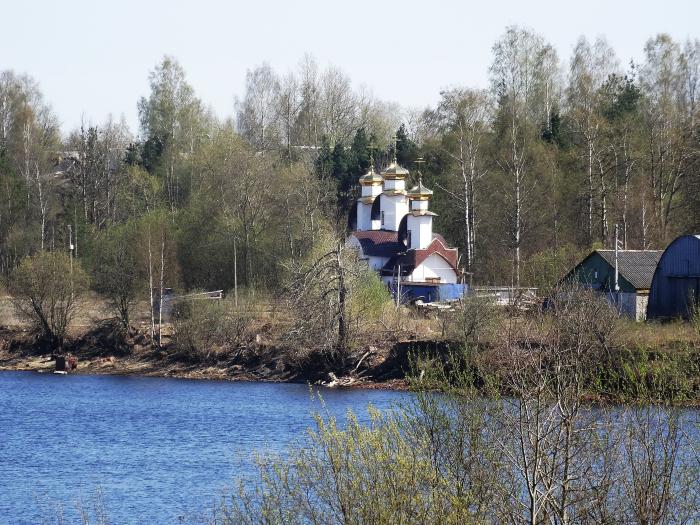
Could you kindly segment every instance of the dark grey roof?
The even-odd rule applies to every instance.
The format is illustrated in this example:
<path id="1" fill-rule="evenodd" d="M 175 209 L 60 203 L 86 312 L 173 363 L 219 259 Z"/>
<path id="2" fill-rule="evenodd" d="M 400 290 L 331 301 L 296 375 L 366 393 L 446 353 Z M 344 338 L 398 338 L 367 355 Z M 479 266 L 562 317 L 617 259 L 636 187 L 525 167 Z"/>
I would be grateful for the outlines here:
<path id="1" fill-rule="evenodd" d="M 360 243 L 364 256 L 373 256 L 389 258 L 398 253 L 405 251 L 406 247 L 404 243 L 399 241 L 398 235 L 398 231 L 378 230 L 368 230 L 364 231 L 355 231 L 351 234 L 356 237 Z"/>
<path id="2" fill-rule="evenodd" d="M 637 289 L 650 289 L 654 273 L 660 258 L 663 253 L 663 250 L 618 250 L 618 269 L 620 274 L 633 286 Z M 595 250 L 607 263 L 614 267 L 615 263 L 615 250 Z"/>

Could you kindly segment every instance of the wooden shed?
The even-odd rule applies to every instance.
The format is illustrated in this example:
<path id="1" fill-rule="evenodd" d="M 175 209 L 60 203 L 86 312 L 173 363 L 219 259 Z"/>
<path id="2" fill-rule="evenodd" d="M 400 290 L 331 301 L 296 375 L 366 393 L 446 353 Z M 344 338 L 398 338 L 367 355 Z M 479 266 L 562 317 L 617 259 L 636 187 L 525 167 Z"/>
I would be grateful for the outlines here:
<path id="1" fill-rule="evenodd" d="M 661 257 L 653 277 L 650 293 L 648 309 L 648 317 L 653 319 L 688 318 L 695 309 L 700 308 L 700 235 L 687 235 L 676 238 L 666 249 Z"/>
<path id="2" fill-rule="evenodd" d="M 653 276 L 659 260 L 663 252 L 659 250 L 618 250 L 618 276 L 619 294 L 615 290 L 615 250 L 595 250 L 585 258 L 564 277 L 562 281 L 575 282 L 604 294 L 611 304 L 616 304 L 622 314 L 642 322 L 646 317 L 647 304 Z"/>

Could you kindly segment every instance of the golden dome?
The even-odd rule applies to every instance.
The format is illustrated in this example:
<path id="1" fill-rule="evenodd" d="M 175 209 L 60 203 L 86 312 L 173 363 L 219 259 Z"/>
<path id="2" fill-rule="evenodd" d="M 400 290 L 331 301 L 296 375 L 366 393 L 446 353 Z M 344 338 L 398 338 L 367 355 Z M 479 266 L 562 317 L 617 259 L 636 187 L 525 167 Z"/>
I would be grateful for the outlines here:
<path id="1" fill-rule="evenodd" d="M 394 159 L 390 165 L 381 172 L 381 175 L 386 179 L 405 179 L 409 175 L 409 171 L 398 164 L 398 162 Z"/>
<path id="2" fill-rule="evenodd" d="M 428 200 L 433 195 L 433 191 L 424 186 L 422 182 L 422 178 L 420 178 L 418 184 L 409 190 L 407 194 L 410 199 L 417 200 Z"/>
<path id="3" fill-rule="evenodd" d="M 368 172 L 359 179 L 359 183 L 364 186 L 376 185 L 380 185 L 384 182 L 382 176 L 378 174 L 374 171 L 374 167 L 371 165 Z"/>

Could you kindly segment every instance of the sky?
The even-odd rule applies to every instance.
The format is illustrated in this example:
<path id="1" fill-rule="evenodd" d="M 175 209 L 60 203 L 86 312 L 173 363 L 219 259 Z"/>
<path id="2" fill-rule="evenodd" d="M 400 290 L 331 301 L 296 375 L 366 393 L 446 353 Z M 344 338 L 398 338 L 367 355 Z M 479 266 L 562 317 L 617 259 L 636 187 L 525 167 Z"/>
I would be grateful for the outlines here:
<path id="1" fill-rule="evenodd" d="M 198 96 L 221 117 L 233 115 L 235 96 L 243 95 L 246 71 L 266 61 L 279 73 L 295 69 L 306 52 L 313 55 L 321 67 L 332 64 L 348 74 L 357 88 L 364 84 L 376 97 L 414 109 L 436 104 L 441 89 L 453 86 L 487 87 L 491 48 L 509 24 L 533 29 L 554 45 L 565 65 L 579 37 L 605 36 L 623 64 L 642 61 L 644 42 L 655 34 L 665 32 L 677 40 L 700 37 L 700 0 L 588 0 L 568 1 L 512 0 L 412 1 L 355 0 L 343 3 L 330 0 L 245 1 L 181 0 L 0 0 L 0 70 L 10 69 L 33 76 L 59 119 L 64 134 L 82 123 L 99 124 L 110 114 L 119 120 L 123 115 L 134 133 L 138 132 L 137 100 L 148 93 L 148 74 L 165 54 L 175 57 L 182 65 Z"/>

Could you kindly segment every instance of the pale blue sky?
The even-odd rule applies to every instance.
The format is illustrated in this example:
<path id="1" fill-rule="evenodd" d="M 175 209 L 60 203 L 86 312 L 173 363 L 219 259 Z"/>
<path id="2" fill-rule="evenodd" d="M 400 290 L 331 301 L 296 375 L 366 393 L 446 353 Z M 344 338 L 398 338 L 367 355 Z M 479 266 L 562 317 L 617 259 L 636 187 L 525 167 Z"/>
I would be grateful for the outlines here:
<path id="1" fill-rule="evenodd" d="M 306 51 L 314 55 L 321 66 L 332 63 L 348 73 L 356 85 L 365 84 L 378 97 L 414 108 L 436 103 L 441 88 L 454 85 L 486 86 L 492 46 L 507 25 L 516 24 L 535 29 L 555 46 L 562 60 L 567 60 L 579 35 L 605 35 L 623 63 L 641 60 L 644 42 L 655 33 L 666 32 L 678 40 L 699 37 L 700 5 L 699 0 L 631 1 L 597 0 L 561 1 L 366 1 L 337 2 L 318 0 L 277 2 L 254 0 L 230 2 L 203 0 L 197 2 L 132 0 L 106 2 L 95 0 L 0 0 L 0 68 L 32 74 L 58 115 L 65 133 L 79 124 L 83 114 L 86 121 L 101 122 L 110 112 L 117 118 L 123 114 L 133 131 L 137 132 L 136 100 L 147 93 L 147 74 L 165 53 L 179 59 L 198 95 L 221 116 L 233 114 L 233 96 L 242 94 L 246 70 L 267 60 L 279 73 L 295 67 Z"/>

